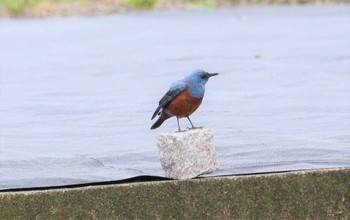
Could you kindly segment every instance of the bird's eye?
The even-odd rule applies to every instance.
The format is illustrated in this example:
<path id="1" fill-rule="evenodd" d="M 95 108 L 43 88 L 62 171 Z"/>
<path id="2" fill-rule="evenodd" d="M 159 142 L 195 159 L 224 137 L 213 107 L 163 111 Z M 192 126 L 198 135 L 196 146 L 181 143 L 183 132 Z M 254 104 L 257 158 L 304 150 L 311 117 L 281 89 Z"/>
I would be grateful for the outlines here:
<path id="1" fill-rule="evenodd" d="M 206 75 L 202 75 L 201 77 L 202 79 L 206 79 Z"/>

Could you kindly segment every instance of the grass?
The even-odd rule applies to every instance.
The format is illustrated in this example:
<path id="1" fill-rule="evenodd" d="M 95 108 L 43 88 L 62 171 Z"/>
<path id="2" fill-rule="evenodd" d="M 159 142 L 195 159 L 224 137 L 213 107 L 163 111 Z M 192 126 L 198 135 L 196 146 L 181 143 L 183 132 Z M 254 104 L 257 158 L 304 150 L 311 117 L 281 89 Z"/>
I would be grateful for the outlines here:
<path id="1" fill-rule="evenodd" d="M 181 0 L 183 1 L 175 0 L 166 0 L 162 1 L 156 0 L 0 0 L 0 17 L 7 16 L 41 17 L 75 15 L 91 15 L 115 12 L 122 11 L 126 8 L 131 9 L 151 9 L 157 5 L 161 6 L 169 5 L 165 7 L 176 7 L 180 6 L 194 8 L 213 8 L 223 6 L 228 6 L 252 4 L 295 4 L 316 3 L 325 3 L 329 2 L 338 3 L 350 3 L 350 0 Z"/>
<path id="2" fill-rule="evenodd" d="M 218 4 L 217 0 L 191 0 L 190 3 L 191 5 L 202 8 L 214 8 L 218 6 Z"/>
<path id="3" fill-rule="evenodd" d="M 157 0 L 124 0 L 124 4 L 125 3 L 127 7 L 132 8 L 142 8 L 146 9 L 149 8 L 153 8 L 156 4 L 159 1 Z"/>
<path id="4" fill-rule="evenodd" d="M 10 13 L 11 14 L 16 15 L 20 14 L 27 9 L 29 9 L 39 4 L 45 3 L 47 4 L 64 3 L 83 2 L 88 0 L 0 0 L 0 9 L 1 9 Z"/>
<path id="5" fill-rule="evenodd" d="M 4 10 L 8 11 L 13 14 L 17 14 L 21 13 L 24 9 L 30 7 L 34 5 L 39 1 L 37 0 L 1 0 L 0 3 L 0 8 L 4 9 Z"/>
<path id="6" fill-rule="evenodd" d="M 14 16 L 23 14 L 24 10 L 29 10 L 35 6 L 42 4 L 53 5 L 59 3 L 63 3 L 67 4 L 74 3 L 80 3 L 84 2 L 86 3 L 90 3 L 91 7 L 97 4 L 103 5 L 107 6 L 116 2 L 123 2 L 127 8 L 140 9 L 146 9 L 153 8 L 157 4 L 158 0 L 102 0 L 0 0 L 0 12 L 3 11 L 9 14 Z"/>

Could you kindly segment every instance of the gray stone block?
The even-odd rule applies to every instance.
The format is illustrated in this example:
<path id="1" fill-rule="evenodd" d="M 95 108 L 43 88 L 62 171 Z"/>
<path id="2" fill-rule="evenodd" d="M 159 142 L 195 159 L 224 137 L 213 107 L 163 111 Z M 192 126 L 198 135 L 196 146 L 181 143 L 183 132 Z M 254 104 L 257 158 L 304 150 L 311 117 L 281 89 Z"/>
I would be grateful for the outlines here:
<path id="1" fill-rule="evenodd" d="M 158 141 L 157 143 L 160 155 L 161 164 L 165 173 L 166 177 L 174 179 L 188 179 L 196 177 L 202 174 L 207 174 L 219 169 L 218 157 L 213 143 L 213 134 L 211 130 L 203 128 L 204 129 L 192 129 L 177 133 L 162 133 L 158 134 Z"/>

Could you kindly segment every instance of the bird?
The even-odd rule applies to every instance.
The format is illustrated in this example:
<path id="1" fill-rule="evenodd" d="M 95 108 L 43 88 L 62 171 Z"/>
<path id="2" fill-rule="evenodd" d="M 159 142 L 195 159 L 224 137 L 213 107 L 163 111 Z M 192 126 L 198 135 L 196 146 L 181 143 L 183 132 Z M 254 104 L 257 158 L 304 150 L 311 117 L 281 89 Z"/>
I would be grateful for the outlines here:
<path id="1" fill-rule="evenodd" d="M 180 127 L 179 119 L 186 117 L 189 121 L 192 127 L 191 130 L 196 128 L 189 117 L 200 105 L 204 96 L 205 90 L 205 86 L 209 78 L 220 74 L 218 73 L 209 73 L 200 69 L 198 69 L 193 71 L 184 78 L 171 84 L 169 89 L 164 96 L 160 99 L 159 104 L 152 116 L 151 121 L 159 114 L 159 119 L 152 125 L 151 130 L 160 127 L 164 121 L 174 116 L 177 118 L 178 132 L 182 131 Z"/>

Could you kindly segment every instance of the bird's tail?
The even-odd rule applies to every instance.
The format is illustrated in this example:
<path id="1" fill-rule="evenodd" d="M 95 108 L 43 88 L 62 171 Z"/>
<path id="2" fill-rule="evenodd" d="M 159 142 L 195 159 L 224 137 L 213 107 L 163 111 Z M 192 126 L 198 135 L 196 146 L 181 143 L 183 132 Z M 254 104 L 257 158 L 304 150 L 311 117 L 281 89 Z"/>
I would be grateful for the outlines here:
<path id="1" fill-rule="evenodd" d="M 159 117 L 157 121 L 152 125 L 151 130 L 155 129 L 161 126 L 161 124 L 166 120 L 162 117 Z"/>

